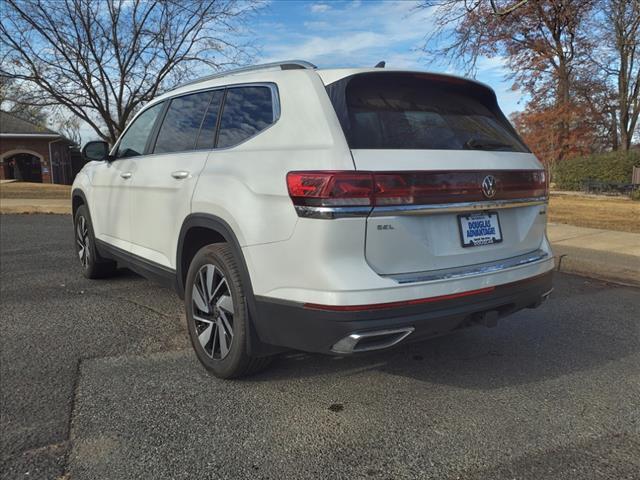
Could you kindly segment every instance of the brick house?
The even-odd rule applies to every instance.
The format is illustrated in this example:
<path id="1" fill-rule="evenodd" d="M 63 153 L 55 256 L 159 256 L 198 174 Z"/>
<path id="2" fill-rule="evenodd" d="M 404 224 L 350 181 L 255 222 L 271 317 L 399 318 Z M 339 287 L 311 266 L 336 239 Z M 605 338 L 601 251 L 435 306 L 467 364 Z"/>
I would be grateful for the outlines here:
<path id="1" fill-rule="evenodd" d="M 82 166 L 81 156 L 76 146 L 69 140 L 60 134 L 45 127 L 41 127 L 16 117 L 4 111 L 0 111 L 0 179 L 15 179 L 31 182 L 71 184 L 76 174 Z"/>

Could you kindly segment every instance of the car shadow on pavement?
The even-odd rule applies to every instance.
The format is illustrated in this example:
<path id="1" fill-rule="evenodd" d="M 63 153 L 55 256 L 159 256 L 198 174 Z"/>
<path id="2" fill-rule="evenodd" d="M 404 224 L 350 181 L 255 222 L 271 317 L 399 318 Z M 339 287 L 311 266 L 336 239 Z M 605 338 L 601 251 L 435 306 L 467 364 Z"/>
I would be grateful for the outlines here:
<path id="1" fill-rule="evenodd" d="M 476 390 L 492 390 L 514 385 L 534 383 L 556 378 L 576 372 L 594 369 L 604 364 L 636 354 L 640 347 L 638 322 L 632 310 L 638 310 L 637 289 L 628 289 L 628 294 L 620 301 L 612 303 L 610 298 L 612 285 L 571 275 L 562 274 L 551 299 L 538 309 L 521 311 L 500 321 L 496 329 L 476 326 L 420 342 L 402 344 L 392 349 L 343 357 L 295 352 L 279 355 L 267 370 L 242 380 L 249 382 L 312 378 L 327 375 L 353 375 L 366 371 L 376 371 L 414 379 L 426 383 L 447 385 Z M 145 280 L 129 269 L 119 269 L 117 275 L 109 281 L 129 282 L 136 279 Z M 612 328 L 608 323 L 609 318 L 626 318 Z"/>
<path id="2" fill-rule="evenodd" d="M 567 297 L 558 295 L 538 309 L 521 311 L 501 321 L 496 328 L 474 327 L 424 341 L 404 344 L 390 350 L 347 357 L 307 354 L 284 354 L 266 371 L 247 380 L 254 381 L 270 381 L 277 379 L 314 377 L 324 375 L 349 375 L 360 371 L 374 370 L 434 384 L 448 385 L 466 389 L 491 390 L 509 386 L 539 382 L 597 368 L 604 364 L 620 360 L 637 353 L 640 345 L 637 320 L 625 304 L 603 305 L 601 311 L 594 310 L 581 296 Z M 625 314 L 613 316 L 612 308 L 627 309 L 626 319 L 613 327 L 606 324 L 606 318 L 625 318 Z M 586 292 L 597 303 L 597 295 L 607 295 L 606 290 Z"/>

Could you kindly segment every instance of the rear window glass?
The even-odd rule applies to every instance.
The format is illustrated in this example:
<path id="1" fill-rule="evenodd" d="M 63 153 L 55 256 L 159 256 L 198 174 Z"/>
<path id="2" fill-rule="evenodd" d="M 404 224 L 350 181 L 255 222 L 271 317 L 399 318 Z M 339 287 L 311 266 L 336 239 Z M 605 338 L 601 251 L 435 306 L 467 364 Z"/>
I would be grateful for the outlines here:
<path id="1" fill-rule="evenodd" d="M 528 151 L 497 107 L 491 94 L 464 81 L 449 82 L 425 78 L 418 75 L 404 74 L 370 74 L 356 76 L 348 80 L 344 93 L 344 111 L 341 119 L 350 147 L 356 149 L 441 149 L 448 150 L 471 149 L 524 152 Z M 335 92 L 329 92 L 336 107 Z"/>
<path id="2" fill-rule="evenodd" d="M 274 121 L 274 115 L 273 102 L 270 88 L 258 86 L 256 87 L 241 87 L 228 89 L 221 117 L 217 147 L 221 148 L 234 146 L 253 136 L 271 125 Z"/>
<path id="3" fill-rule="evenodd" d="M 205 92 L 178 97 L 173 99 L 170 104 L 164 119 L 157 138 L 154 153 L 164 153 L 194 150 L 196 141 L 205 112 L 209 105 L 213 92 Z"/>

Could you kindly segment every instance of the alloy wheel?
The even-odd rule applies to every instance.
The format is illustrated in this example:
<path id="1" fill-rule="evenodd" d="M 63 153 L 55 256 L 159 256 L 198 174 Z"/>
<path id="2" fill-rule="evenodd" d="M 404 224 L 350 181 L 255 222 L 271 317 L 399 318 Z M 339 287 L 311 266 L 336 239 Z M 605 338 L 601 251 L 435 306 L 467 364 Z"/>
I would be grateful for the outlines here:
<path id="1" fill-rule="evenodd" d="M 86 220 L 84 216 L 79 216 L 77 221 L 76 228 L 76 239 L 78 246 L 78 255 L 82 265 L 86 269 L 88 265 L 90 260 L 90 243 L 88 226 Z"/>
<path id="2" fill-rule="evenodd" d="M 212 359 L 221 360 L 227 356 L 230 350 L 234 334 L 233 328 L 234 310 L 232 294 L 227 281 L 220 269 L 209 263 L 201 267 L 195 277 L 192 292 L 192 305 L 193 317 L 199 342 L 206 354 Z"/>

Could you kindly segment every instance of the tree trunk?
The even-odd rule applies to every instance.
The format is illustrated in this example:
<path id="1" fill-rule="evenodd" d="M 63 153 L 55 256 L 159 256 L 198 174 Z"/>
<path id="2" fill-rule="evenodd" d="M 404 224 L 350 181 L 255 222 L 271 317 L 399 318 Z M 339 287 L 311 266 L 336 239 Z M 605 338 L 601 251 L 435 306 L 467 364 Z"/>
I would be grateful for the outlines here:
<path id="1" fill-rule="evenodd" d="M 617 112 L 615 108 L 610 109 L 611 123 L 611 139 L 612 149 L 615 151 L 619 150 L 618 126 L 617 117 Z"/>
<path id="2" fill-rule="evenodd" d="M 567 115 L 569 114 L 570 96 L 570 78 L 567 66 L 563 57 L 560 57 L 557 73 L 557 89 L 556 104 L 560 115 L 558 133 L 559 148 L 558 153 L 558 162 L 563 160 L 568 156 L 569 124 L 567 121 Z"/>

